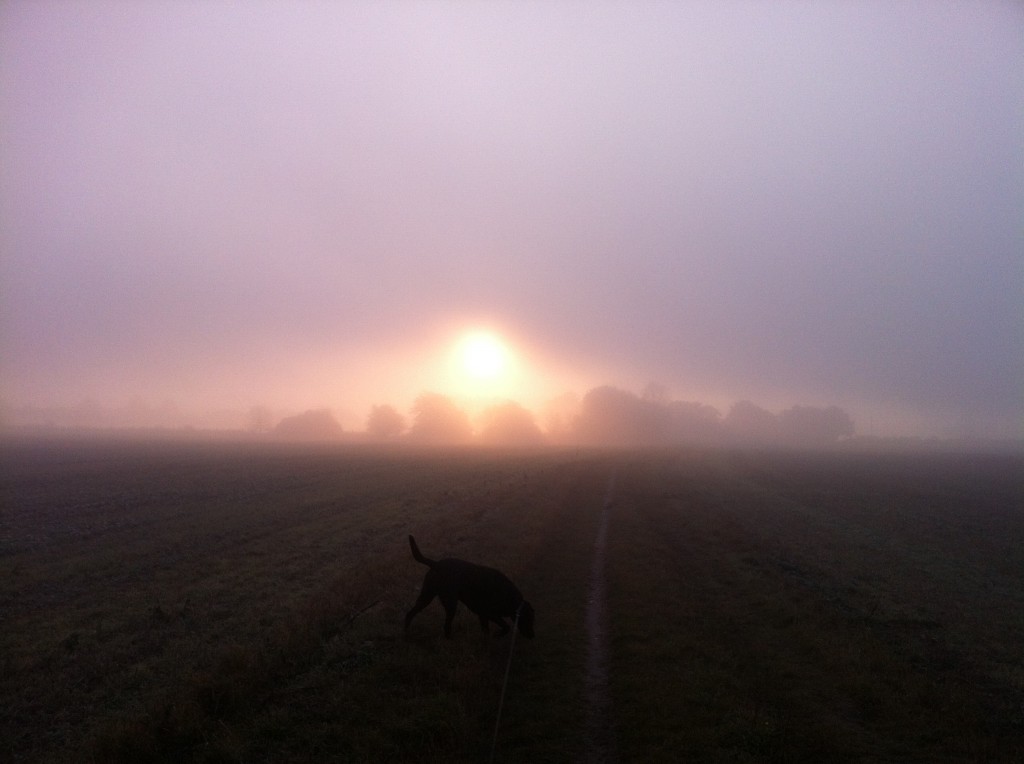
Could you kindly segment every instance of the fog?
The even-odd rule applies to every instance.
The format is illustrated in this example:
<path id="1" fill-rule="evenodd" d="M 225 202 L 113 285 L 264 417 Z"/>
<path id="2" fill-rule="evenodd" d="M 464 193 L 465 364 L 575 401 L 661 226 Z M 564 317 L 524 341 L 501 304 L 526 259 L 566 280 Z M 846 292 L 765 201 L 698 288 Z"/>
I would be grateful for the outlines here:
<path id="1" fill-rule="evenodd" d="M 425 392 L 455 399 L 483 429 L 523 418 L 509 400 L 529 408 L 543 428 L 551 401 L 610 387 L 641 399 L 653 381 L 671 400 L 713 407 L 724 420 L 738 401 L 780 415 L 797 407 L 848 412 L 860 434 L 1024 438 L 1024 10 L 1011 2 L 553 3 L 71 3 L 42 1 L 0 5 L 0 396 L 4 420 L 212 427 L 247 426 L 254 408 L 278 419 L 327 409 L 347 431 L 364 429 L 373 405 L 391 405 L 412 425 L 414 404 Z M 452 359 L 462 336 L 480 328 L 499 336 L 509 358 L 501 370 L 480 374 Z"/>

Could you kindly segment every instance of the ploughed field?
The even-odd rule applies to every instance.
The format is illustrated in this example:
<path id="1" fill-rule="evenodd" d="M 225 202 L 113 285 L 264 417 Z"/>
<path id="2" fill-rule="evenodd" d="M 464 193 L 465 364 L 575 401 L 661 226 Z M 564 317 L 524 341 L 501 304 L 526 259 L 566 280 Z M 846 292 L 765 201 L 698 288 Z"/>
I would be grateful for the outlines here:
<path id="1" fill-rule="evenodd" d="M 523 451 L 374 449 L 355 445 L 5 441 L 0 448 L 0 759 L 14 761 L 186 761 L 263 762 L 488 761 L 519 762 L 630 761 L 1021 761 L 1024 750 L 1024 458 L 1011 456 L 697 451 Z M 536 639 L 516 638 L 497 740 L 494 727 L 512 639 L 481 639 L 478 620 L 461 607 L 452 641 L 442 638 L 443 611 L 437 602 L 419 615 L 405 639 L 400 625 L 426 570 L 410 557 L 409 532 L 429 557 L 458 556 L 502 569 L 536 607 Z M 606 627 L 604 734 L 596 735 L 587 612 L 599 519 L 606 504 L 608 527 L 602 554 Z"/>

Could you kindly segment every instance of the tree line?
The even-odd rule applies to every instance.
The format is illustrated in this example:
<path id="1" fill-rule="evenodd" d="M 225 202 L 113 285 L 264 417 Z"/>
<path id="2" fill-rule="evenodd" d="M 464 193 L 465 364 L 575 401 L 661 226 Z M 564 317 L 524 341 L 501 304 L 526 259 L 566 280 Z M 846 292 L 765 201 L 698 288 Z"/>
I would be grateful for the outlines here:
<path id="1" fill-rule="evenodd" d="M 836 406 L 821 407 L 797 405 L 775 414 L 747 400 L 734 403 L 724 415 L 715 407 L 702 403 L 670 399 L 664 388 L 652 384 L 641 394 L 606 385 L 591 389 L 581 399 L 571 393 L 548 402 L 539 417 L 516 401 L 502 401 L 485 409 L 474 424 L 470 417 L 450 396 L 428 391 L 416 398 L 407 417 L 389 404 L 373 405 L 366 421 L 366 434 L 373 439 L 430 444 L 479 444 L 511 446 L 533 446 L 547 443 L 628 447 L 685 444 L 727 444 L 821 446 L 835 444 L 854 435 L 854 422 L 846 411 Z M 282 436 L 328 438 L 341 435 L 341 427 L 326 409 L 311 411 L 281 420 L 272 431 Z"/>

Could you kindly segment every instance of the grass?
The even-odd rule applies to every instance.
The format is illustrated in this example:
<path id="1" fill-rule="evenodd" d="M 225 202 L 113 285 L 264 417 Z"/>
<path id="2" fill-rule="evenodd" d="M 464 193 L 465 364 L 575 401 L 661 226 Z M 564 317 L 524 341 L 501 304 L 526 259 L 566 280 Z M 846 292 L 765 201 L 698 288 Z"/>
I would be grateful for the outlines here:
<path id="1" fill-rule="evenodd" d="M 481 640 L 476 620 L 461 610 L 454 641 L 443 640 L 440 606 L 423 611 L 404 640 L 400 620 L 417 592 L 424 569 L 411 560 L 405 536 L 412 532 L 428 556 L 458 555 L 502 568 L 538 608 L 537 639 L 517 639 L 498 741 L 496 761 L 567 762 L 584 758 L 587 582 L 599 512 L 611 471 L 617 473 L 607 555 L 613 714 L 620 758 L 627 761 L 1012 761 L 1024 755 L 1024 679 L 1018 659 L 1024 614 L 1024 462 L 1014 457 L 697 452 L 427 451 L 247 444 L 79 444 L 4 443 L 0 507 L 0 668 L 0 751 L 11 761 L 479 761 L 488 759 L 510 640 Z"/>
<path id="2" fill-rule="evenodd" d="M 872 761 L 1013 761 L 1022 753 L 1021 683 L 1002 672 L 1001 663 L 1014 654 L 1011 634 L 1018 634 L 1024 595 L 1014 584 L 1014 565 L 993 566 L 983 550 L 1003 533 L 1022 530 L 1019 474 L 1013 464 L 986 461 L 986 482 L 968 481 L 961 463 L 863 463 L 852 457 L 747 456 L 712 461 L 644 458 L 619 477 L 623 496 L 615 512 L 612 557 L 613 689 L 620 708 L 622 746 L 627 760 Z M 948 521 L 974 515 L 973 535 Z M 1019 564 L 1021 551 L 1003 547 Z"/>

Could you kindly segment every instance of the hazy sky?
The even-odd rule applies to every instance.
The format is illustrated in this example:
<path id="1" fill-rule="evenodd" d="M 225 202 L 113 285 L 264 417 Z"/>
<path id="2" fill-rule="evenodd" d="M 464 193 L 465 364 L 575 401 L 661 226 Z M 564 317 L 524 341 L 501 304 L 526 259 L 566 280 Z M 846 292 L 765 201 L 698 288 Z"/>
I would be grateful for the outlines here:
<path id="1" fill-rule="evenodd" d="M 447 361 L 462 331 L 485 326 L 504 335 L 517 362 L 513 373 L 474 390 L 478 395 L 509 395 L 531 405 L 560 392 L 609 383 L 635 390 L 656 379 L 676 397 L 720 406 L 745 398 L 775 409 L 798 403 L 845 405 L 862 430 L 1024 435 L 1024 6 L 1011 2 L 265 2 L 57 2 L 13 0 L 0 4 L 0 125 L 2 396 L 7 406 L 173 399 L 182 409 L 331 406 L 357 427 L 372 402 L 406 406 L 419 391 L 472 392 Z"/>

